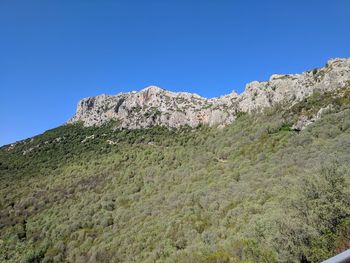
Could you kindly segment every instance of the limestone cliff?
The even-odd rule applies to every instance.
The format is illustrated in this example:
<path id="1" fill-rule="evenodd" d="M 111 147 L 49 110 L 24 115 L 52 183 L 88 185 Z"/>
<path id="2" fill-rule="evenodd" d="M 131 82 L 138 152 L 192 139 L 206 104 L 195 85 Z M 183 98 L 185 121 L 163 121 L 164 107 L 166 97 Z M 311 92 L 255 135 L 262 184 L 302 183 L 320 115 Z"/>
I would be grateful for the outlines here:
<path id="1" fill-rule="evenodd" d="M 208 99 L 195 94 L 184 92 L 171 92 L 155 86 L 150 86 L 138 92 L 121 93 L 116 95 L 102 95 L 86 98 L 79 102 L 75 116 L 68 121 L 68 123 L 83 122 L 84 126 L 100 125 L 110 120 L 116 120 L 120 128 L 134 129 L 155 126 L 179 127 L 186 125 L 193 127 L 203 124 L 211 126 L 228 124 L 234 121 L 239 112 L 248 112 L 257 111 L 283 102 L 292 105 L 315 92 L 325 92 L 343 88 L 350 84 L 350 59 L 331 59 L 324 67 L 299 74 L 272 75 L 268 81 L 262 82 L 254 81 L 246 85 L 245 91 L 239 95 L 235 92 L 218 98 Z"/>

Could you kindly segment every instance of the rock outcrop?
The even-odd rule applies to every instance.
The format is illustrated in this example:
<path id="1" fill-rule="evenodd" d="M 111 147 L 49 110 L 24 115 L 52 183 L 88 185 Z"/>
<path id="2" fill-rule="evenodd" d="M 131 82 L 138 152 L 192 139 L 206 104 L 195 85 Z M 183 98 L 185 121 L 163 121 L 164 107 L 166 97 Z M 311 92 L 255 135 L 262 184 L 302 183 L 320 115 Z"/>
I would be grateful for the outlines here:
<path id="1" fill-rule="evenodd" d="M 326 114 L 331 112 L 333 108 L 332 104 L 329 104 L 327 107 L 321 108 L 319 110 L 315 115 L 310 117 L 303 115 L 299 116 L 299 117 L 297 121 L 291 128 L 293 130 L 297 131 L 301 131 L 305 129 L 306 127 L 320 119 L 322 116 Z"/>
<path id="2" fill-rule="evenodd" d="M 116 95 L 101 95 L 84 99 L 79 102 L 75 116 L 68 121 L 68 123 L 82 122 L 86 126 L 100 125 L 111 120 L 117 121 L 119 128 L 135 129 L 156 126 L 178 127 L 187 125 L 194 127 L 200 124 L 206 124 L 210 126 L 228 124 L 234 121 L 239 112 L 246 112 L 259 111 L 267 107 L 273 106 L 279 103 L 285 102 L 291 105 L 309 96 L 316 91 L 321 93 L 343 88 L 349 85 L 350 77 L 350 59 L 333 59 L 328 61 L 325 67 L 305 72 L 301 74 L 293 74 L 281 75 L 275 74 L 270 77 L 269 81 L 261 82 L 254 81 L 246 85 L 245 91 L 239 95 L 235 92 L 218 98 L 208 99 L 195 94 L 184 92 L 171 92 L 155 86 L 148 87 L 138 92 L 121 93 Z"/>

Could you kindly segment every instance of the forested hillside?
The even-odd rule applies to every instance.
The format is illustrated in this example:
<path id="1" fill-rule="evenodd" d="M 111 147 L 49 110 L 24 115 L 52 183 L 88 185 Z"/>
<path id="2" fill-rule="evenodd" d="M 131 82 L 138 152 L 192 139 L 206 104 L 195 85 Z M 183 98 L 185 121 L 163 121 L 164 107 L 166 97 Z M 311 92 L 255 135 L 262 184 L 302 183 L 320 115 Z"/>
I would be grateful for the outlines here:
<path id="1" fill-rule="evenodd" d="M 48 131 L 42 135 L 0 148 L 0 262 L 318 262 L 350 247 L 350 90 L 345 88 L 336 92 L 322 94 L 316 93 L 293 106 L 281 104 L 253 114 L 240 113 L 233 123 L 223 128 L 210 127 L 203 125 L 196 128 L 167 129 L 159 127 L 137 130 L 116 130 L 113 121 L 99 127 L 84 127 L 80 124 L 70 124 Z M 303 129 L 292 128 L 301 116 L 314 116 L 326 107 L 324 112 Z"/>

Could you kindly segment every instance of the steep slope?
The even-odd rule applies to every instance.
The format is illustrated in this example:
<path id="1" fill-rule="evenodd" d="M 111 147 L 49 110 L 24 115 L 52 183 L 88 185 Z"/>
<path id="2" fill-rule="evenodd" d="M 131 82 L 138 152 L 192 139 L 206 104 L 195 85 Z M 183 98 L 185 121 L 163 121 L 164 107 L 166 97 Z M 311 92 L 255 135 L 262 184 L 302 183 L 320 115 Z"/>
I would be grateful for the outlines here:
<path id="1" fill-rule="evenodd" d="M 183 92 L 178 93 L 167 91 L 155 86 L 151 86 L 138 92 L 122 93 L 114 96 L 108 95 L 102 95 L 81 100 L 78 104 L 76 115 L 67 123 L 83 122 L 85 126 L 100 125 L 110 120 L 118 121 L 118 127 L 132 129 L 150 127 L 158 125 L 169 127 L 178 127 L 186 125 L 196 128 L 199 124 L 218 125 L 225 125 L 233 122 L 238 114 L 242 112 L 250 112 L 273 106 L 279 103 L 287 102 L 291 105 L 309 96 L 315 92 L 325 92 L 345 87 L 350 79 L 350 59 L 334 59 L 328 61 L 325 67 L 300 74 L 288 75 L 272 75 L 269 81 L 263 82 L 254 82 L 247 84 L 245 91 L 239 95 L 234 92 L 221 98 L 207 99 L 195 94 Z"/>
<path id="2" fill-rule="evenodd" d="M 324 75 L 336 77 L 327 82 L 327 78 L 311 87 L 306 87 L 299 99 L 294 99 L 296 85 L 293 92 L 283 91 L 283 83 L 277 88 L 287 99 L 280 99 L 276 94 L 274 105 L 260 108 L 266 91 L 261 87 L 256 104 L 234 116 L 234 121 L 219 129 L 206 124 L 192 128 L 187 125 L 175 129 L 164 125 L 152 126 L 156 121 L 145 117 L 138 125 L 147 122 L 148 129 L 119 129 L 123 123 L 129 125 L 128 121 L 101 114 L 93 118 L 94 112 L 106 105 L 107 96 L 94 100 L 88 112 L 82 112 L 82 119 L 48 131 L 41 135 L 0 148 L 0 262 L 319 262 L 349 247 L 350 219 L 350 82 L 346 80 L 345 60 L 334 60 Z M 175 101 L 177 96 L 195 97 L 204 103 L 219 100 L 224 105 L 228 105 L 230 96 L 209 100 L 193 95 L 180 93 L 172 95 Z M 169 93 L 152 87 L 148 92 L 132 93 L 133 99 L 145 93 Z M 232 104 L 246 105 L 242 94 Z M 122 94 L 128 98 L 122 103 L 126 108 L 130 101 L 129 95 Z M 163 102 L 151 96 L 155 106 Z M 112 106 L 121 95 L 110 98 Z M 318 75 L 309 71 L 306 76 Z M 149 107 L 148 100 L 143 107 Z"/>
<path id="3" fill-rule="evenodd" d="M 212 128 L 205 126 L 195 129 L 183 128 L 176 130 L 158 127 L 148 129 L 115 131 L 113 122 L 97 127 L 84 127 L 80 124 L 71 124 L 54 129 L 36 137 L 0 149 L 0 261 L 6 262 L 318 262 L 349 246 L 350 220 L 350 150 L 350 86 L 332 93 L 316 94 L 288 108 L 277 106 L 260 113 L 242 115 L 232 124 L 222 129 Z M 300 132 L 291 130 L 291 125 L 302 115 L 311 116 L 331 104 L 332 108 Z"/>

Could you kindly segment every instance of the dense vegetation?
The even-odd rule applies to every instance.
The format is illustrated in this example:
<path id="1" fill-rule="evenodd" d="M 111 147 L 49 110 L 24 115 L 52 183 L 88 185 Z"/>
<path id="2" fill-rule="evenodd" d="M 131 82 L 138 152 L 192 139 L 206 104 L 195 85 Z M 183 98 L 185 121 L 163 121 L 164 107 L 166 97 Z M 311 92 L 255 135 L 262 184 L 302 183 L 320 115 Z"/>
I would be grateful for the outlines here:
<path id="1" fill-rule="evenodd" d="M 256 114 L 239 114 L 239 118 L 231 125 L 222 129 L 203 126 L 193 129 L 170 130 L 158 127 L 144 130 L 124 131 L 114 130 L 114 122 L 102 127 L 84 128 L 80 125 L 67 125 L 48 131 L 41 135 L 0 149 L 0 262 L 318 262 L 350 246 L 350 100 L 348 90 L 339 94 L 316 94 L 286 110 L 282 105 Z M 328 113 L 299 133 L 290 128 L 301 114 L 312 116 L 321 108 L 330 104 L 334 105 Z"/>

